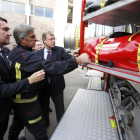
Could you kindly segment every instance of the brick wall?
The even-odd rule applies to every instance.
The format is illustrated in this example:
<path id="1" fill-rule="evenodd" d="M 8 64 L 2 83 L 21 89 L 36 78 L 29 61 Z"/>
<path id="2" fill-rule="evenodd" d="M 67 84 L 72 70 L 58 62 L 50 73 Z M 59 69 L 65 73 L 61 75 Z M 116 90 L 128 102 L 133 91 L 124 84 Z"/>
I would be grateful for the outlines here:
<path id="1" fill-rule="evenodd" d="M 27 0 L 6 0 L 8 1 L 12 1 L 13 2 L 26 4 L 27 2 Z"/>
<path id="2" fill-rule="evenodd" d="M 15 26 L 16 25 L 22 23 L 26 23 L 26 17 L 27 16 L 18 14 L 6 13 L 7 12 L 3 13 L 1 11 L 0 16 L 8 20 L 8 24 L 10 28 L 10 32 L 13 34 L 13 30 Z M 13 36 L 10 38 L 10 42 L 12 42 L 8 45 L 7 46 L 10 50 L 13 49 L 13 45 L 16 45 L 16 43 L 13 37 Z"/>
<path id="3" fill-rule="evenodd" d="M 34 27 L 35 28 L 35 32 L 38 40 L 42 41 L 42 34 L 44 31 L 51 30 L 53 33 L 54 31 L 54 24 L 55 20 L 50 18 L 39 17 L 35 16 L 31 16 L 30 19 L 30 25 Z"/>
<path id="4" fill-rule="evenodd" d="M 38 6 L 47 8 L 54 9 L 55 7 L 55 1 L 57 0 L 30 0 L 30 5 Z"/>
<path id="5" fill-rule="evenodd" d="M 52 30 L 50 31 L 54 32 L 54 28 L 55 20 L 51 18 L 40 17 L 34 16 L 30 16 L 30 22 L 29 20 L 30 25 L 34 27 L 35 29 L 35 31 L 37 38 L 38 39 L 42 41 L 42 33 L 47 30 Z M 11 33 L 13 33 L 13 28 L 14 30 L 15 25 L 22 23 L 27 23 L 27 19 L 26 15 L 23 15 L 4 12 L 0 12 L 0 16 L 1 16 L 7 19 L 8 21 L 8 25 L 9 23 Z M 55 1 L 57 0 L 30 0 L 30 5 L 33 5 L 47 8 L 54 9 L 55 5 Z M 7 46 L 10 50 L 13 49 L 13 46 L 16 45 L 15 41 L 13 37 L 13 35 L 10 40 L 11 44 Z M 6 1 L 11 1 L 15 2 L 22 3 L 26 4 L 27 2 L 27 0 L 8 0 Z"/>

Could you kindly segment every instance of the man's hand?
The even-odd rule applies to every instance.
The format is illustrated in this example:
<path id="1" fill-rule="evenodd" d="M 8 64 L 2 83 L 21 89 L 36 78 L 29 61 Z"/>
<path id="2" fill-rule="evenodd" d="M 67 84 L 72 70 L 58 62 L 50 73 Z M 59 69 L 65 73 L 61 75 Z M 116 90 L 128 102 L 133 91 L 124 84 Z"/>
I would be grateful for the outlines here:
<path id="1" fill-rule="evenodd" d="M 45 71 L 44 70 L 40 70 L 40 71 L 33 73 L 29 78 L 28 76 L 29 84 L 31 84 L 36 83 L 43 80 L 45 76 Z"/>
<path id="2" fill-rule="evenodd" d="M 73 57 L 75 57 L 75 58 L 79 56 L 79 54 L 80 48 L 76 49 L 73 53 Z"/>
<path id="3" fill-rule="evenodd" d="M 89 58 L 89 55 L 85 53 L 81 54 L 78 58 L 77 56 L 76 59 L 77 63 L 90 63 L 91 62 Z"/>

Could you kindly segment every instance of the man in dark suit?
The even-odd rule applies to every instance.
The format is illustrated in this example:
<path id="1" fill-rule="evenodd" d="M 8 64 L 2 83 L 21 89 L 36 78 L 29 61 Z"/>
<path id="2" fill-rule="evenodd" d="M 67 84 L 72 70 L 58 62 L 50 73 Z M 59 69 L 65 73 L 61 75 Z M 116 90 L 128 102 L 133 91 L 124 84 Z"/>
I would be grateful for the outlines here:
<path id="1" fill-rule="evenodd" d="M 7 24 L 7 20 L 1 17 L 0 18 L 0 140 L 3 140 L 4 135 L 7 129 L 9 117 L 9 114 L 12 108 L 13 100 L 13 95 L 20 92 L 21 93 L 30 89 L 30 84 L 37 82 L 44 79 L 45 73 L 44 71 L 40 73 L 36 73 L 31 76 L 28 78 L 18 82 L 10 84 L 11 80 L 10 67 L 10 61 L 6 58 L 6 54 L 7 50 L 2 48 L 4 45 L 8 45 L 10 42 L 10 38 L 11 34 L 9 30 L 11 30 L 10 29 Z"/>
<path id="2" fill-rule="evenodd" d="M 64 104 L 63 91 L 65 87 L 65 83 L 63 74 L 58 76 L 50 76 L 45 78 L 45 82 L 42 82 L 42 86 L 40 90 L 39 99 L 41 107 L 45 120 L 46 126 L 49 126 L 50 123 L 49 118 L 49 104 L 50 96 L 53 101 L 55 106 L 57 121 L 58 122 L 59 122 L 64 113 Z M 48 32 L 44 32 L 42 36 L 42 39 L 45 46 L 45 48 L 36 52 L 36 54 L 40 56 L 44 59 L 46 59 L 52 62 L 66 60 L 64 59 L 72 58 L 73 56 L 65 52 L 65 50 L 61 47 L 55 46 L 55 38 L 54 34 L 50 31 L 46 31 Z"/>

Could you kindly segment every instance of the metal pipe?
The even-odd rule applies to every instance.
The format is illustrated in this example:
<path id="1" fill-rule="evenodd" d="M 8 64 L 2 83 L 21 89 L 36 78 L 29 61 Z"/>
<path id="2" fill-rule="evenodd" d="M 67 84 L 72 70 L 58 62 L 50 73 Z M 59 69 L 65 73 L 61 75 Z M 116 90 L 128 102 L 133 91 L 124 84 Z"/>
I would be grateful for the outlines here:
<path id="1" fill-rule="evenodd" d="M 81 19 L 80 32 L 80 54 L 83 53 L 84 41 L 84 36 L 86 24 L 87 23 L 83 22 L 83 12 L 85 12 L 85 8 L 86 0 L 82 0 L 81 14 Z"/>

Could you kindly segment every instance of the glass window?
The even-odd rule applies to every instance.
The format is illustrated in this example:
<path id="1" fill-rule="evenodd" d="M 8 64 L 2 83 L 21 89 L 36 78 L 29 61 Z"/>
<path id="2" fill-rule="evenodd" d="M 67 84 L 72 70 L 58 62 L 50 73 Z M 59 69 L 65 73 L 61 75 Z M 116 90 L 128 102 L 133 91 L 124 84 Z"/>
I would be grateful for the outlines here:
<path id="1" fill-rule="evenodd" d="M 53 9 L 49 9 L 45 8 L 45 17 L 53 18 Z"/>
<path id="2" fill-rule="evenodd" d="M 34 13 L 34 6 L 32 5 L 30 6 L 31 10 L 31 15 L 35 14 Z"/>
<path id="3" fill-rule="evenodd" d="M 69 5 L 70 4 L 73 4 L 73 0 L 68 0 Z"/>
<path id="4" fill-rule="evenodd" d="M 25 14 L 25 5 L 24 4 L 14 3 L 14 13 Z"/>
<path id="5" fill-rule="evenodd" d="M 37 16 L 44 16 L 44 8 L 35 6 L 34 9 L 34 15 Z"/>
<path id="6" fill-rule="evenodd" d="M 8 12 L 14 13 L 13 12 L 13 3 L 11 2 L 5 1 L 1 1 L 1 11 Z"/>
<path id="7" fill-rule="evenodd" d="M 72 23 L 73 13 L 73 6 L 68 5 L 67 20 L 67 23 Z"/>

